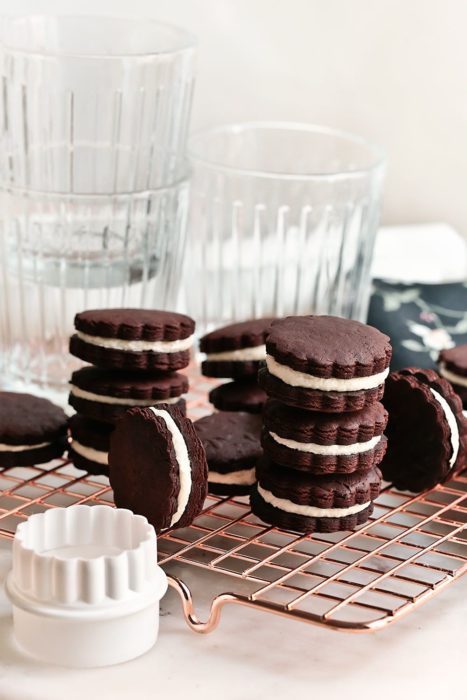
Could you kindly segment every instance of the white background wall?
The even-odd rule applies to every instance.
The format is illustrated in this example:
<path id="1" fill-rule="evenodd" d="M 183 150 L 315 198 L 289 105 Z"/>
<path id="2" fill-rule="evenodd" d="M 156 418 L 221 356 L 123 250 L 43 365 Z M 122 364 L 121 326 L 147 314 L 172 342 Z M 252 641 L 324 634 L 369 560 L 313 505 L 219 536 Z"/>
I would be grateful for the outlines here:
<path id="1" fill-rule="evenodd" d="M 384 214 L 385 223 L 447 221 L 467 237 L 467 0 L 78 0 L 0 0 L 0 12 L 7 14 L 35 13 L 145 15 L 182 25 L 199 36 L 199 75 L 193 115 L 193 128 L 234 120 L 263 119 L 289 119 L 327 124 L 356 132 L 381 143 L 387 151 L 389 162 Z"/>

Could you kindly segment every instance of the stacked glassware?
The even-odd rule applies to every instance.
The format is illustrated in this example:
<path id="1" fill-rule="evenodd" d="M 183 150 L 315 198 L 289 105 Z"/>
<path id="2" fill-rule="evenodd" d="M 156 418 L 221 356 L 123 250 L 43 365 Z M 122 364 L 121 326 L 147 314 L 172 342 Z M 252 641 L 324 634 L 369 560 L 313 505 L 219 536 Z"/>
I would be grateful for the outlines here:
<path id="1" fill-rule="evenodd" d="M 194 81 L 195 44 L 192 37 L 180 29 L 145 20 L 75 17 L 33 17 L 5 19 L 0 32 L 0 115 L 0 343 L 1 381 L 4 387 L 62 392 L 74 366 L 66 348 L 75 313 L 84 309 L 115 306 L 173 308 L 176 303 L 185 236 L 188 194 L 185 147 Z"/>

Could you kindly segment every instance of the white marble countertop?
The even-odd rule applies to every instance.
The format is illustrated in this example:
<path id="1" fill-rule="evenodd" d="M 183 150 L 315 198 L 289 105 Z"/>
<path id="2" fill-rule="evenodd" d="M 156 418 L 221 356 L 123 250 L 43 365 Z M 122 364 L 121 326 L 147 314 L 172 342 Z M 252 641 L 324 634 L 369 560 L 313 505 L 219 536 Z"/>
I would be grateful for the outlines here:
<path id="1" fill-rule="evenodd" d="M 175 699 L 221 698 L 225 700 L 256 700 L 306 697 L 308 693 L 327 700 L 365 698 L 369 692 L 377 693 L 378 700 L 413 697 L 429 700 L 444 697 L 461 698 L 466 686 L 465 665 L 467 641 L 467 577 L 458 581 L 416 611 L 380 632 L 360 635 L 334 632 L 237 606 L 225 606 L 220 626 L 209 635 L 195 634 L 185 625 L 177 593 L 170 590 L 163 602 L 160 635 L 157 645 L 146 655 L 128 663 L 104 669 L 78 670 L 48 666 L 25 657 L 16 648 L 13 640 L 10 607 L 2 592 L 0 598 L 0 700 L 84 700 L 130 699 L 152 700 L 166 696 Z M 0 540 L 0 582 L 9 568 L 9 544 Z"/>

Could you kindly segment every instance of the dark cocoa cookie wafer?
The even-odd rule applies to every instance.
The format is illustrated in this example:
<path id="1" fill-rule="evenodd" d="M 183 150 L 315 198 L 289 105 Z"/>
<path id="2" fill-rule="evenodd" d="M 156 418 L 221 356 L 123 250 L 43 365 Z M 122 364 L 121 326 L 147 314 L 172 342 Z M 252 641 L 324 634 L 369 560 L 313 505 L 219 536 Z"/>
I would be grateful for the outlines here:
<path id="1" fill-rule="evenodd" d="M 381 483 L 381 474 L 377 466 L 365 472 L 357 472 L 346 475 L 319 476 L 282 468 L 265 457 L 258 463 L 257 474 L 258 482 L 252 493 L 251 504 L 253 513 L 266 522 L 283 529 L 301 532 L 332 532 L 353 529 L 367 520 L 373 509 L 373 502 L 379 494 Z"/>
<path id="2" fill-rule="evenodd" d="M 262 417 L 242 412 L 218 412 L 200 419 L 194 423 L 195 429 L 205 448 L 209 470 L 208 477 L 208 486 L 210 492 L 221 495 L 248 494 L 256 479 L 255 474 L 256 463 L 262 454 L 260 439 Z"/>
<path id="3" fill-rule="evenodd" d="M 113 430 L 113 426 L 107 423 L 102 423 L 87 418 L 78 414 L 74 414 L 69 420 L 70 438 L 68 453 L 69 458 L 77 468 L 92 474 L 101 474 L 108 475 L 108 455 L 110 443 L 110 436 Z"/>
<path id="4" fill-rule="evenodd" d="M 211 377 L 224 377 L 238 379 L 255 377 L 260 364 L 266 357 L 265 342 L 272 319 L 268 318 L 260 318 L 233 324 L 217 329 L 202 337 L 200 341 L 200 351 L 207 354 L 202 364 L 202 374 Z"/>
<path id="5" fill-rule="evenodd" d="M 43 463 L 62 456 L 66 448 L 67 420 L 66 416 L 62 409 L 45 399 L 28 394 L 11 392 L 0 392 L 0 467 L 26 466 Z"/>
<path id="6" fill-rule="evenodd" d="M 391 357 L 389 338 L 374 328 L 358 322 L 330 316 L 301 316 L 277 320 L 272 323 L 266 342 L 266 369 L 261 370 L 258 378 L 260 385 L 270 396 L 288 404 L 310 410 L 337 412 L 360 410 L 371 403 L 380 400 Z"/>
<path id="7" fill-rule="evenodd" d="M 264 404 L 267 398 L 265 391 L 260 388 L 255 378 L 254 380 L 233 381 L 218 386 L 211 390 L 209 394 L 209 400 L 218 410 L 233 411 L 242 411 L 256 414 L 261 413 Z"/>
<path id="8" fill-rule="evenodd" d="M 109 456 L 110 482 L 114 492 L 115 504 L 147 517 L 158 532 L 171 528 L 179 528 L 189 525 L 201 511 L 207 492 L 207 465 L 205 451 L 192 423 L 177 407 L 163 404 L 157 407 L 132 408 L 119 419 L 111 436 Z"/>
<path id="9" fill-rule="evenodd" d="M 434 486 L 465 466 L 465 458 L 467 446 L 467 423 L 462 413 L 462 403 L 447 380 L 442 378 L 432 370 L 410 368 L 389 374 L 386 386 L 383 402 L 389 414 L 389 419 L 386 431 L 388 439 L 388 448 L 381 464 L 381 468 L 385 479 L 392 482 L 397 488 L 417 492 Z"/>
<path id="10" fill-rule="evenodd" d="M 117 369 L 129 371 L 156 371 L 163 372 L 179 370 L 187 366 L 190 360 L 190 353 L 195 325 L 194 321 L 187 316 L 173 312 L 154 310 L 132 309 L 105 309 L 101 310 L 90 310 L 77 314 L 75 318 L 76 333 L 70 338 L 70 353 L 94 365 L 107 369 Z"/>
<path id="11" fill-rule="evenodd" d="M 386 439 L 383 434 L 387 421 L 387 413 L 381 403 L 374 403 L 358 412 L 337 414 L 319 413 L 292 408 L 274 400 L 266 402 L 263 414 L 264 428 L 262 434 L 262 443 L 265 451 L 271 459 L 281 465 L 315 474 L 350 473 L 360 470 L 369 470 L 380 463 L 386 450 Z"/>
<path id="12" fill-rule="evenodd" d="M 73 373 L 70 382 L 69 404 L 78 412 L 94 420 L 113 423 L 128 409 L 136 406 L 143 407 L 163 403 L 176 404 L 185 414 L 186 410 L 185 400 L 179 397 L 188 391 L 188 378 L 183 373 L 172 373 L 162 374 L 119 372 L 92 367 L 85 367 Z"/>
<path id="13" fill-rule="evenodd" d="M 441 351 L 438 361 L 439 372 L 441 376 L 449 381 L 453 387 L 454 391 L 458 394 L 463 402 L 464 408 L 467 408 L 467 343 L 450 349 Z"/>

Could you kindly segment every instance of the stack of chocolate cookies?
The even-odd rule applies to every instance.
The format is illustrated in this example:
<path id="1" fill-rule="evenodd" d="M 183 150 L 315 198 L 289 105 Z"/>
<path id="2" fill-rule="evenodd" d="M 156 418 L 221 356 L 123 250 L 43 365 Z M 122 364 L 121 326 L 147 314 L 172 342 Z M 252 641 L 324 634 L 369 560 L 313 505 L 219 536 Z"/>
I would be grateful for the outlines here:
<path id="1" fill-rule="evenodd" d="M 108 456 L 111 433 L 118 418 L 130 408 L 155 406 L 159 404 L 175 404 L 185 415 L 186 405 L 183 396 L 188 390 L 187 376 L 178 372 L 189 364 L 195 324 L 191 318 L 174 312 L 134 309 L 106 309 L 102 310 L 88 310 L 75 316 L 75 333 L 70 340 L 70 353 L 91 364 L 73 373 L 70 382 L 69 404 L 78 412 L 70 420 L 71 440 L 68 454 L 75 466 L 92 474 L 108 474 Z"/>
<path id="2" fill-rule="evenodd" d="M 269 397 L 264 409 L 262 440 L 264 455 L 257 467 L 257 484 L 253 489 L 251 500 L 253 512 L 264 521 L 282 528 L 302 532 L 331 532 L 351 529 L 366 521 L 373 511 L 373 501 L 380 493 L 381 473 L 378 467 L 386 451 L 386 439 L 383 433 L 387 422 L 387 413 L 381 403 L 391 356 L 389 338 L 373 328 L 358 322 L 327 316 L 287 317 L 272 323 L 266 342 L 266 366 L 260 369 L 258 381 Z"/>
<path id="3" fill-rule="evenodd" d="M 207 355 L 202 363 L 201 371 L 204 376 L 218 378 L 226 378 L 234 380 L 219 385 L 210 392 L 209 399 L 216 409 L 223 411 L 241 411 L 251 413 L 261 413 L 262 409 L 267 397 L 265 391 L 259 387 L 257 380 L 257 373 L 261 362 L 265 360 L 266 354 L 265 340 L 273 318 L 261 318 L 233 324 L 212 331 L 200 339 L 200 351 Z"/>

